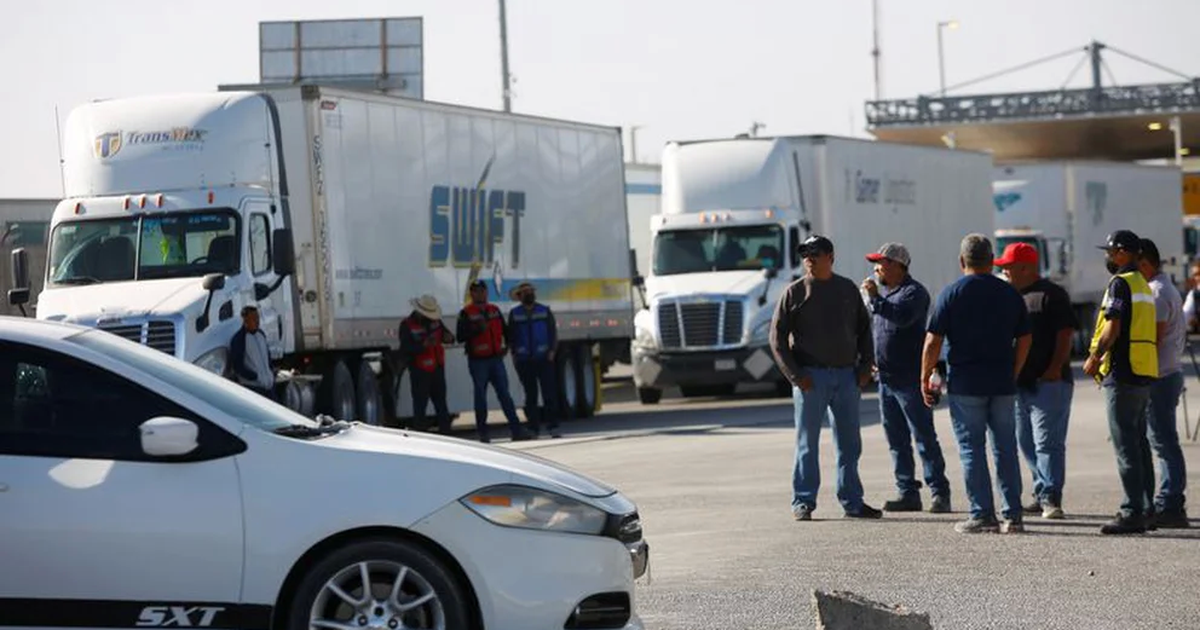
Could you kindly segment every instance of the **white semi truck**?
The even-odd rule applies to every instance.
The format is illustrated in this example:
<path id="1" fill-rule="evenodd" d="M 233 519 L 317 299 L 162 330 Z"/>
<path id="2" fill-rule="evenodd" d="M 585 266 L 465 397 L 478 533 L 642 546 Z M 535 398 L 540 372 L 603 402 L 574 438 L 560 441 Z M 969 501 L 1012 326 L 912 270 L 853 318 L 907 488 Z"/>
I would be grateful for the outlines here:
<path id="1" fill-rule="evenodd" d="M 1076 353 L 1082 353 L 1090 339 L 1096 308 L 1102 298 L 1110 276 L 1105 267 L 1103 253 L 1098 248 L 1112 231 L 1130 228 L 1140 236 L 1156 241 L 1166 270 L 1179 286 L 1183 279 L 1185 259 L 1180 231 L 1182 172 L 1176 167 L 1102 162 L 1056 161 L 1002 164 L 994 167 L 994 197 L 997 247 L 1001 249 L 1013 242 L 1027 242 L 1039 250 L 1043 275 L 1067 289 L 1081 326 L 1074 345 Z"/>
<path id="2" fill-rule="evenodd" d="M 400 320 L 411 312 L 410 299 L 428 293 L 438 298 L 451 331 L 471 280 L 485 279 L 502 310 L 513 305 L 509 292 L 519 281 L 531 281 L 558 316 L 561 394 L 580 416 L 598 409 L 600 346 L 626 351 L 632 336 L 631 276 L 619 129 L 543 119 L 365 93 L 305 86 L 134 98 L 91 103 L 73 110 L 65 126 L 65 196 L 53 214 L 44 290 L 37 297 L 37 317 L 99 327 L 220 373 L 228 373 L 228 347 L 244 305 L 257 304 L 286 403 L 305 414 L 322 413 L 374 423 L 412 415 L 408 384 L 394 360 Z M 450 413 L 472 410 L 472 389 L 462 348 L 449 348 L 447 368 Z M 522 404 L 521 390 L 509 366 L 514 399 Z M 9 301 L 26 302 L 29 292 L 17 290 Z"/>
<path id="3" fill-rule="evenodd" d="M 769 326 L 775 305 L 787 285 L 804 274 L 796 246 L 811 234 L 824 234 L 835 243 L 835 272 L 859 282 L 872 271 L 864 256 L 890 241 L 903 242 L 913 254 L 912 273 L 934 296 L 961 274 L 958 261 L 960 238 L 971 232 L 991 234 L 994 228 L 990 198 L 992 161 L 986 154 L 825 136 L 754 138 L 668 143 L 662 155 L 662 214 L 653 218 L 653 261 L 645 282 L 649 305 L 635 316 L 634 379 L 642 403 L 658 403 L 665 387 L 678 386 L 684 396 L 732 393 L 740 383 L 775 382 L 782 391 L 790 391 L 775 367 L 768 345 Z"/>

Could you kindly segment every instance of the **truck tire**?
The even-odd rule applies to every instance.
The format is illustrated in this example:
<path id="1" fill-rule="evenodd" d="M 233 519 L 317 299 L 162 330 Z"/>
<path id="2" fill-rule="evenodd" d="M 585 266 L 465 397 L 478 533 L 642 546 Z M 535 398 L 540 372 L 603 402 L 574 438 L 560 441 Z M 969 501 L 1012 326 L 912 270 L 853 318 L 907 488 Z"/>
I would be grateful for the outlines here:
<path id="1" fill-rule="evenodd" d="M 659 404 L 663 393 L 662 389 L 642 387 L 638 387 L 637 390 L 639 400 L 642 404 L 649 405 Z"/>
<path id="2" fill-rule="evenodd" d="M 600 382 L 596 360 L 593 356 L 593 347 L 589 344 L 582 344 L 578 347 L 577 360 L 577 369 L 579 388 L 577 412 L 579 418 L 592 418 L 599 409 L 599 400 Z"/>
<path id="3" fill-rule="evenodd" d="M 378 379 L 368 361 L 359 361 L 358 373 L 356 379 L 357 420 L 370 425 L 379 426 L 383 423 L 384 412 L 383 402 Z"/>
<path id="4" fill-rule="evenodd" d="M 579 384 L 576 354 L 574 346 L 569 345 L 560 347 L 557 359 L 557 382 L 559 393 L 558 402 L 564 417 L 574 417 L 578 414 Z"/>
<path id="5" fill-rule="evenodd" d="M 322 381 L 322 391 L 320 411 L 330 415 L 339 420 L 354 420 L 356 415 L 356 393 L 352 373 L 345 359 L 338 359 L 332 363 Z"/>

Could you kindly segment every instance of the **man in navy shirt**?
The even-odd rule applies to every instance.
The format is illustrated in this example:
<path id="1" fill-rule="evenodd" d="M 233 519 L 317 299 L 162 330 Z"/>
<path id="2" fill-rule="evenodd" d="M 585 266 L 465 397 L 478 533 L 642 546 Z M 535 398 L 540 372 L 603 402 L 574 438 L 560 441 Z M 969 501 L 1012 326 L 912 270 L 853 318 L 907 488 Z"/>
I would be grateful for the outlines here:
<path id="1" fill-rule="evenodd" d="M 1017 451 L 1015 421 L 1016 379 L 1026 360 L 1031 344 L 1031 328 L 1024 300 L 1012 286 L 993 275 L 994 252 L 989 240 L 981 234 L 970 234 L 962 240 L 959 261 L 965 276 L 944 290 L 939 297 L 930 321 L 924 349 L 921 376 L 927 405 L 933 406 L 935 389 L 931 379 L 945 339 L 949 341 L 948 364 L 949 403 L 952 422 L 959 445 L 970 509 L 970 518 L 954 527 L 961 533 L 995 532 L 1016 533 L 1024 531 L 1020 498 L 1022 486 Z M 1002 496 L 1003 524 L 997 521 L 986 457 L 986 443 L 989 430 L 992 434 L 997 482 Z"/>
<path id="2" fill-rule="evenodd" d="M 951 511 L 949 482 L 945 474 L 945 461 L 934 426 L 932 409 L 924 404 L 920 386 L 921 353 L 930 298 L 926 288 L 909 274 L 910 254 L 902 243 L 886 243 L 875 253 L 867 254 L 866 259 L 874 264 L 875 277 L 864 280 L 862 287 L 869 299 L 879 384 L 880 414 L 892 457 L 898 493 L 897 499 L 885 502 L 884 511 L 903 512 L 921 511 L 920 481 L 916 479 L 912 445 L 914 434 L 924 467 L 924 478 L 932 493 L 931 513 L 947 513 Z"/>

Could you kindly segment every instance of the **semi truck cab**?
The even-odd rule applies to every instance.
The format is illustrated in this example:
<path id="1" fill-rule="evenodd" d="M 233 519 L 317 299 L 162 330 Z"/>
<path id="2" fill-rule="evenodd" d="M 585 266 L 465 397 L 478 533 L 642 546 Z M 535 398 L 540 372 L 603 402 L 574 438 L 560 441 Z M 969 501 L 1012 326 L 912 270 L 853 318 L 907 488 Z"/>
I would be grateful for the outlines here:
<path id="1" fill-rule="evenodd" d="M 801 226 L 784 218 L 796 214 L 785 209 L 770 208 L 749 210 L 718 210 L 657 216 L 652 219 L 653 239 L 651 273 L 645 280 L 648 305 L 635 316 L 635 338 L 633 348 L 634 381 L 643 404 L 657 404 L 665 387 L 679 386 L 684 396 L 729 395 L 741 382 L 774 382 L 782 390 L 788 387 L 778 372 L 769 348 L 770 324 L 777 301 L 787 286 L 802 275 L 801 261 L 796 254 Z"/>

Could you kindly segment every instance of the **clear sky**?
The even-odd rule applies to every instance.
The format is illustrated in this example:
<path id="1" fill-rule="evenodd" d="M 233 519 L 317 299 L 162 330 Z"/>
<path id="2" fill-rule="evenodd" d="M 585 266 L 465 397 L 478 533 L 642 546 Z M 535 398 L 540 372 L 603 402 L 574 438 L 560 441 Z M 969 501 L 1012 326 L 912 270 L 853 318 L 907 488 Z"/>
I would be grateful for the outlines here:
<path id="1" fill-rule="evenodd" d="M 863 102 L 873 94 L 870 0 L 508 0 L 510 67 L 516 77 L 514 111 L 619 126 L 640 125 L 637 150 L 642 161 L 656 161 L 666 140 L 731 136 L 748 130 L 753 121 L 765 123 L 762 135 L 819 133 L 863 135 Z M 61 193 L 54 116 L 88 100 L 151 93 L 213 90 L 218 85 L 258 81 L 258 22 L 270 20 L 423 16 L 425 32 L 426 99 L 499 109 L 501 105 L 497 0 L 0 0 L 0 81 L 4 87 L 0 113 L 0 197 L 56 197 Z M 1200 74 L 1194 43 L 1200 20 L 1200 0 L 880 0 L 885 97 L 911 96 L 938 90 L 937 21 L 957 18 L 962 28 L 944 33 L 947 80 L 950 85 L 1098 40 L 1185 73 Z M 1059 88 L 1076 65 L 1073 57 L 979 85 L 964 92 Z M 1172 81 L 1175 77 L 1110 54 L 1108 63 L 1119 84 Z M 1090 78 L 1084 68 L 1071 85 L 1082 87 Z"/>

